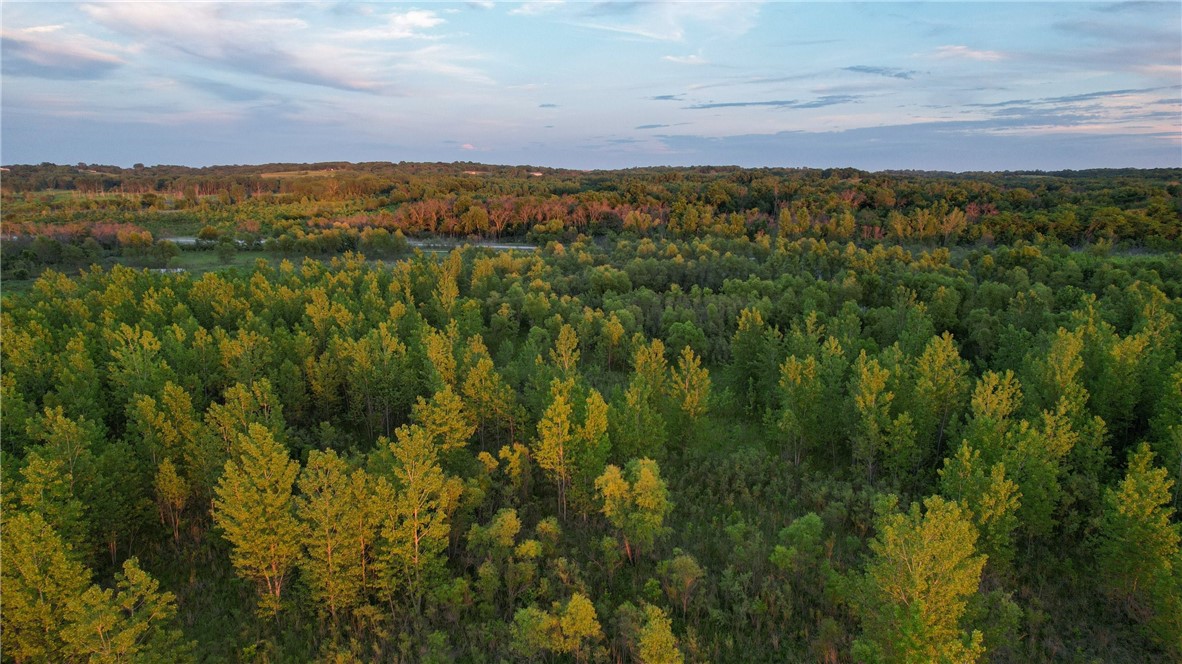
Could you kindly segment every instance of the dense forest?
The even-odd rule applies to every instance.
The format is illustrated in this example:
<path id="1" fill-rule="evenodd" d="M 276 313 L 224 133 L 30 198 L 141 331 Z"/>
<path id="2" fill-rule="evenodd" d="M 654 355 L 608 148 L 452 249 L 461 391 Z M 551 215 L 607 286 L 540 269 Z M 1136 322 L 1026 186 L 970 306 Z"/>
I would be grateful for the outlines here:
<path id="1" fill-rule="evenodd" d="M 463 164 L 338 164 L 220 167 L 10 166 L 3 176 L 2 402 L 2 654 L 4 661 L 801 662 L 1165 662 L 1182 660 L 1182 190 L 1182 170 L 958 174 L 718 168 L 586 172 Z M 409 244 L 425 238 L 458 242 L 450 251 L 420 251 Z M 480 246 L 488 238 L 533 243 L 534 250 Z"/>

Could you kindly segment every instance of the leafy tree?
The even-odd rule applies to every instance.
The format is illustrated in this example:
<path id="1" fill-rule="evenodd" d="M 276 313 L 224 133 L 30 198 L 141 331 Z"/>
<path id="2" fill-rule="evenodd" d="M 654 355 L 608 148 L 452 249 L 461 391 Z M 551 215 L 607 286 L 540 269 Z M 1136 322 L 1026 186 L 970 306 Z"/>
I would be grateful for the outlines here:
<path id="1" fill-rule="evenodd" d="M 111 361 L 108 365 L 109 378 L 114 392 L 115 404 L 127 404 L 137 394 L 151 395 L 160 393 L 165 383 L 174 379 L 173 371 L 161 356 L 161 343 L 157 336 L 149 329 L 121 324 L 117 331 L 105 331 L 106 343 L 110 349 Z"/>
<path id="2" fill-rule="evenodd" d="M 914 412 L 916 419 L 917 434 L 925 448 L 934 435 L 934 449 L 938 458 L 943 455 L 943 442 L 946 430 L 953 416 L 962 409 L 968 388 L 968 363 L 962 360 L 950 333 L 946 333 L 931 340 L 915 363 L 915 381 Z"/>
<path id="3" fill-rule="evenodd" d="M 154 485 L 161 521 L 169 526 L 172 532 L 174 545 L 180 545 L 180 525 L 184 509 L 190 496 L 190 488 L 188 483 L 177 474 L 176 467 L 168 457 L 159 464 L 155 478 Z"/>
<path id="4" fill-rule="evenodd" d="M 573 654 L 577 662 L 584 662 L 590 659 L 593 645 L 604 638 L 594 605 L 586 596 L 575 592 L 559 611 L 558 625 L 559 631 L 556 651 L 565 654 Z"/>
<path id="5" fill-rule="evenodd" d="M 855 657 L 867 661 L 897 662 L 976 661 L 983 655 L 982 634 L 978 631 L 966 633 L 960 623 L 968 600 L 977 590 L 986 557 L 976 553 L 977 532 L 968 515 L 957 503 L 933 496 L 925 499 L 923 512 L 915 502 L 908 513 L 889 512 L 880 515 L 877 521 L 878 535 L 869 543 L 873 556 L 867 567 L 860 592 L 855 599 L 856 609 L 862 620 L 863 634 L 854 644 Z"/>
<path id="6" fill-rule="evenodd" d="M 580 353 L 578 349 L 578 335 L 572 326 L 564 323 L 560 329 L 556 343 L 549 355 L 550 361 L 558 371 L 560 376 L 564 379 L 569 379 L 574 377 L 580 357 Z"/>
<path id="7" fill-rule="evenodd" d="M 241 577 L 260 585 L 259 609 L 265 615 L 272 615 L 279 610 L 282 593 L 289 574 L 299 560 L 303 530 L 294 513 L 292 488 L 300 467 L 264 425 L 251 423 L 245 434 L 239 436 L 236 446 L 241 451 L 238 458 L 227 461 L 213 501 L 213 519 L 233 548 L 229 557 Z"/>
<path id="8" fill-rule="evenodd" d="M 560 514 L 565 515 L 567 507 L 567 489 L 571 480 L 571 463 L 569 451 L 573 438 L 571 428 L 572 407 L 570 401 L 570 395 L 573 385 L 572 381 L 555 379 L 551 386 L 552 399 L 538 424 L 538 433 L 532 454 L 541 469 L 547 473 L 556 484 Z"/>
<path id="9" fill-rule="evenodd" d="M 406 591 L 416 611 L 421 610 L 423 597 L 437 574 L 441 572 L 450 532 L 449 517 L 459 499 L 460 483 L 444 474 L 438 462 L 439 445 L 423 427 L 411 425 L 398 428 L 395 441 L 385 443 L 393 453 L 396 462 L 393 487 L 378 478 L 379 503 L 384 506 L 379 557 L 385 565 L 384 594 L 392 598 L 396 592 Z"/>
<path id="10" fill-rule="evenodd" d="M 955 456 L 945 459 L 943 468 L 939 471 L 942 491 L 947 498 L 958 501 L 967 509 L 980 533 L 980 550 L 987 556 L 990 569 L 1003 572 L 1008 571 L 1014 556 L 1013 533 L 1018 524 L 1017 511 L 1021 502 L 1021 493 L 1016 483 L 1006 477 L 1005 463 L 999 462 L 987 467 L 981 459 L 981 453 L 964 442 Z"/>
<path id="11" fill-rule="evenodd" d="M 464 448 L 477 428 L 470 412 L 461 397 L 455 393 L 450 385 L 445 385 L 442 389 L 435 393 L 429 401 L 419 398 L 412 413 L 412 419 L 421 426 L 443 452 Z"/>
<path id="12" fill-rule="evenodd" d="M 767 326 L 759 309 L 745 308 L 739 315 L 735 332 L 731 342 L 732 368 L 732 384 L 737 394 L 742 396 L 747 407 L 757 412 L 772 405 L 770 398 L 774 393 L 776 378 L 773 367 L 768 366 L 769 361 L 779 362 L 780 330 Z"/>
<path id="13" fill-rule="evenodd" d="M 890 406 L 895 394 L 885 389 L 891 373 L 875 359 L 870 359 L 863 350 L 855 364 L 850 390 L 857 417 L 853 439 L 853 454 L 856 464 L 865 469 L 868 482 L 873 483 L 879 458 L 888 445 L 888 430 L 891 425 Z"/>
<path id="14" fill-rule="evenodd" d="M 1182 643 L 1178 636 L 1182 621 L 1182 577 L 1177 568 L 1182 562 L 1179 545 L 1182 536 L 1179 525 L 1171 521 L 1173 510 L 1169 505 L 1171 482 L 1165 469 L 1153 467 L 1154 454 L 1147 444 L 1142 444 L 1131 454 L 1126 475 L 1118 487 L 1109 489 L 1105 495 L 1105 506 L 1099 530 L 1098 558 L 1104 586 L 1110 595 L 1122 601 L 1128 611 L 1139 620 L 1147 622 L 1164 645 L 1182 654 Z"/>
<path id="15" fill-rule="evenodd" d="M 515 437 L 520 416 L 515 392 L 496 370 L 494 363 L 478 334 L 470 340 L 467 368 L 462 387 L 462 394 L 466 403 L 470 404 L 476 420 L 477 430 L 483 444 L 490 431 L 504 431 L 510 441 Z"/>
<path id="16" fill-rule="evenodd" d="M 72 549 L 59 537 L 51 525 L 39 513 L 11 512 L 6 511 L 4 537 L 0 539 L 4 562 L 0 572 L 4 590 L 0 618 L 3 627 L 6 655 L 17 661 L 51 661 L 65 659 L 65 646 L 62 631 L 68 624 L 68 609 L 70 602 L 81 596 L 90 582 L 90 572 L 75 559 Z"/>
<path id="17" fill-rule="evenodd" d="M 342 611 L 359 605 L 364 584 L 365 550 L 364 543 L 374 538 L 364 530 L 375 530 L 361 513 L 365 507 L 356 502 L 366 498 L 353 492 L 347 466 L 331 449 L 325 452 L 312 450 L 298 480 L 301 495 L 295 499 L 296 513 L 304 528 L 304 554 L 299 560 L 302 577 L 310 587 L 313 600 L 336 621 Z"/>
<path id="18" fill-rule="evenodd" d="M 182 642 L 182 633 L 169 625 L 177 612 L 173 593 L 160 591 L 158 582 L 140 568 L 136 557 L 125 561 L 117 581 L 117 592 L 92 585 L 66 607 L 70 622 L 61 632 L 65 643 L 64 652 L 79 660 L 102 661 L 173 662 L 191 661 L 191 644 Z"/>
<path id="19" fill-rule="evenodd" d="M 21 481 L 17 489 L 20 503 L 23 508 L 36 513 L 55 531 L 55 537 L 61 537 L 72 549 L 86 550 L 89 521 L 87 505 L 76 491 L 65 461 L 54 458 L 43 458 L 37 450 L 29 454 L 21 471 Z"/>
<path id="20" fill-rule="evenodd" d="M 705 574 L 694 557 L 678 549 L 674 549 L 674 558 L 661 562 L 658 566 L 658 573 L 661 578 L 663 587 L 670 601 L 681 606 L 683 617 L 688 611 L 688 606 L 694 590 Z"/>
<path id="21" fill-rule="evenodd" d="M 644 664 L 681 664 L 684 660 L 678 646 L 676 637 L 672 634 L 672 623 L 663 609 L 653 605 L 644 606 L 645 622 L 640 631 L 637 646 L 637 659 Z"/>
<path id="22" fill-rule="evenodd" d="M 68 341 L 64 352 L 59 359 L 59 363 L 56 374 L 54 391 L 46 396 L 45 403 L 48 407 L 61 406 L 69 416 L 83 418 L 93 421 L 103 421 L 107 405 L 103 397 L 102 390 L 103 385 L 101 375 L 86 346 L 85 336 L 79 333 Z"/>
<path id="23" fill-rule="evenodd" d="M 658 538 L 669 532 L 663 521 L 672 508 L 666 484 L 661 477 L 658 463 L 650 459 L 634 459 L 627 464 L 623 472 L 616 465 L 608 465 L 595 484 L 603 503 L 602 511 L 612 525 L 620 531 L 623 538 L 626 554 L 630 561 L 634 561 L 637 552 L 652 547 Z"/>
<path id="24" fill-rule="evenodd" d="M 611 449 L 611 445 L 608 434 L 609 422 L 609 407 L 598 390 L 589 389 L 583 412 L 583 422 L 573 433 L 570 454 L 572 468 L 569 489 L 569 498 L 576 510 L 585 518 L 596 510 L 595 489 L 595 481 L 603 471 Z"/>
<path id="25" fill-rule="evenodd" d="M 683 349 L 679 357 L 677 366 L 673 371 L 671 384 L 673 399 L 679 406 L 683 414 L 692 421 L 699 419 L 707 410 L 711 384 L 709 373 L 701 364 L 701 360 L 688 344 Z"/>

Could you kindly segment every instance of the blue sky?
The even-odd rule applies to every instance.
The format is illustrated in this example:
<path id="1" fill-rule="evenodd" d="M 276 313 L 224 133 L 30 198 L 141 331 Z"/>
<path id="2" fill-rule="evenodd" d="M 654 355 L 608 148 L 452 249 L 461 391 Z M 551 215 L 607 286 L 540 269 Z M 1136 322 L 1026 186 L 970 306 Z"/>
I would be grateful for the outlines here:
<path id="1" fill-rule="evenodd" d="M 580 168 L 713 164 L 951 170 L 994 170 L 1182 166 L 1182 2 L 1113 3 L 563 2 L 491 3 L 14 2 L 2 2 L 2 87 L 0 91 L 0 163 L 215 164 L 291 161 L 467 161 Z"/>

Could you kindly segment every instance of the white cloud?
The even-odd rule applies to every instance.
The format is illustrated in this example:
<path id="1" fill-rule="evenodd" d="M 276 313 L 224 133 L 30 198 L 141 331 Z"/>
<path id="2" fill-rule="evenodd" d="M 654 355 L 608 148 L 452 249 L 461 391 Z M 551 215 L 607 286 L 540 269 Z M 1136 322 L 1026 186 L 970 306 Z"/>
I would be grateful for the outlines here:
<path id="1" fill-rule="evenodd" d="M 84 80 L 102 78 L 126 63 L 123 57 L 129 51 L 122 46 L 85 35 L 67 32 L 55 25 L 12 30 L 0 30 L 0 35 L 3 39 L 3 61 L 4 73 L 13 75 L 66 80 Z"/>
<path id="2" fill-rule="evenodd" d="M 670 55 L 662 56 L 662 60 L 678 64 L 697 65 L 708 64 L 708 61 L 699 55 L 676 56 Z"/>
<path id="3" fill-rule="evenodd" d="M 755 26 L 762 4 L 758 2 L 694 2 L 674 0 L 644 2 L 616 5 L 604 2 L 606 9 L 589 8 L 575 21 L 576 25 L 659 41 L 685 42 L 691 31 L 709 36 L 720 36 L 733 39 L 745 34 Z"/>
<path id="4" fill-rule="evenodd" d="M 1002 60 L 1006 58 L 1005 54 L 997 51 L 981 50 L 972 49 L 963 45 L 948 45 L 937 48 L 934 54 L 937 59 L 964 59 L 989 62 Z"/>
<path id="5" fill-rule="evenodd" d="M 21 32 L 28 33 L 46 33 L 55 32 L 61 30 L 64 26 L 60 24 L 54 25 L 34 26 L 21 29 Z"/>
<path id="6" fill-rule="evenodd" d="M 405 12 L 394 12 L 386 15 L 386 25 L 359 30 L 345 32 L 344 36 L 351 39 L 394 39 L 431 38 L 421 32 L 442 24 L 446 21 L 433 11 L 427 10 L 412 9 Z"/>
<path id="7" fill-rule="evenodd" d="M 276 13 L 288 11 L 287 6 L 208 3 L 144 3 L 122 2 L 84 5 L 81 10 L 95 21 L 108 29 L 128 36 L 153 52 L 155 61 L 165 60 L 177 53 L 216 64 L 226 69 L 272 79 L 347 90 L 378 92 L 382 84 L 366 75 L 359 51 L 349 48 L 334 48 L 309 42 L 306 33 L 308 25 L 305 21 Z"/>
<path id="8" fill-rule="evenodd" d="M 560 7 L 564 4 L 564 0 L 538 0 L 524 3 L 510 11 L 510 14 L 527 15 L 534 15 L 546 13 L 554 10 Z"/>

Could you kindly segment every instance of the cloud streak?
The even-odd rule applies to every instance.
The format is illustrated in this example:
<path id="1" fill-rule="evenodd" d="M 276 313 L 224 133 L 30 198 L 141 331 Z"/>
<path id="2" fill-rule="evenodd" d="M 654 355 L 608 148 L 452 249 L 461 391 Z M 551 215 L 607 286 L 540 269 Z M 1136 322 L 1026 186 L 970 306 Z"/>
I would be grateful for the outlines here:
<path id="1" fill-rule="evenodd" d="M 859 65 L 842 68 L 845 71 L 906 80 L 911 80 L 918 72 L 914 70 L 905 70 L 887 67 Z"/>
<path id="2" fill-rule="evenodd" d="M 752 101 L 704 103 L 683 107 L 688 110 L 703 110 L 729 108 L 764 107 L 787 109 L 811 109 L 857 102 L 861 97 L 854 95 L 825 95 L 809 101 L 787 100 Z"/>
<path id="3" fill-rule="evenodd" d="M 93 80 L 103 78 L 126 63 L 123 59 L 110 51 L 116 50 L 114 45 L 82 36 L 64 34 L 58 25 L 38 26 L 19 31 L 4 31 L 0 37 L 0 54 L 3 60 L 3 72 L 8 75 L 35 77 L 60 80 Z"/>
<path id="4" fill-rule="evenodd" d="M 1003 53 L 997 51 L 973 49 L 963 45 L 947 45 L 937 48 L 933 54 L 935 58 L 943 60 L 955 60 L 960 59 L 984 62 L 995 62 L 1005 59 L 1007 56 Z"/>

